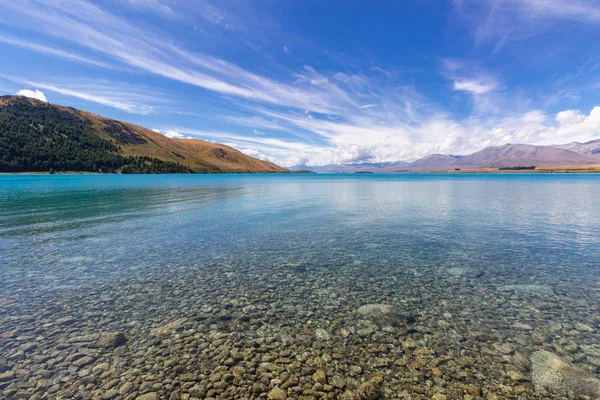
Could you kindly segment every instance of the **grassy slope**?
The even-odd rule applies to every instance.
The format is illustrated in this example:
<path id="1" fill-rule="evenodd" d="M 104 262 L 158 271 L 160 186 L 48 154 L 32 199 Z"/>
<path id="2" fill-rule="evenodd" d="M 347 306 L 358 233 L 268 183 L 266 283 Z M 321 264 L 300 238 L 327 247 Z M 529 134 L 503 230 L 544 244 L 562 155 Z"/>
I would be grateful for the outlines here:
<path id="1" fill-rule="evenodd" d="M 71 113 L 89 122 L 98 136 L 111 140 L 122 149 L 122 154 L 126 156 L 146 156 L 177 163 L 190 168 L 195 172 L 206 173 L 272 173 L 289 172 L 285 169 L 270 162 L 257 159 L 246 155 L 231 147 L 223 145 L 195 139 L 172 139 L 151 130 L 135 125 L 102 117 L 92 113 L 58 105 L 50 105 L 63 112 Z M 35 105 L 48 105 L 37 100 L 15 96 L 0 97 L 0 107 L 12 101 L 27 101 Z"/>
<path id="2" fill-rule="evenodd" d="M 264 173 L 270 173 L 287 172 L 287 170 L 270 162 L 261 160 L 248 156 L 229 146 L 196 139 L 173 139 L 148 129 L 132 124 L 121 122 L 124 126 L 130 129 L 133 134 L 141 138 L 145 139 L 145 143 L 120 143 L 124 155 L 133 156 L 144 156 L 155 157 L 167 161 L 175 162 L 189 167 L 196 172 L 224 172 L 239 173 L 243 172 Z M 95 128 L 105 137 L 111 136 L 107 131 L 107 126 L 116 122 L 91 113 L 80 111 L 82 115 L 91 120 Z"/>

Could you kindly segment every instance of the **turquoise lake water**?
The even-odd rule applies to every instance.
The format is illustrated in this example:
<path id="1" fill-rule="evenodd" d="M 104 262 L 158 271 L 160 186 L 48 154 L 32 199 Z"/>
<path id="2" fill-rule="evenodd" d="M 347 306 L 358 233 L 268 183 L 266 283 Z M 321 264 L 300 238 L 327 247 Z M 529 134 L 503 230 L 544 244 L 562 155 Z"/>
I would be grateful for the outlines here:
<path id="1" fill-rule="evenodd" d="M 539 350 L 549 351 L 593 376 L 600 367 L 600 176 L 523 174 L 467 175 L 398 175 L 8 175 L 0 176 L 0 335 L 0 373 L 12 373 L 0 386 L 6 396 L 45 394 L 46 398 L 86 397 L 115 389 L 115 398 L 132 398 L 148 392 L 167 399 L 174 393 L 196 397 L 260 398 L 291 381 L 284 390 L 290 398 L 352 398 L 364 382 L 372 382 L 386 398 L 430 398 L 437 393 L 451 398 L 496 396 L 538 398 L 541 390 L 531 378 L 529 356 Z M 106 350 L 75 338 L 106 332 L 124 332 L 128 344 Z M 399 319 L 385 323 L 361 314 L 360 306 L 383 303 L 397 307 Z M 221 365 L 227 370 L 239 366 L 247 372 L 222 383 L 210 379 Z M 328 376 L 324 384 L 312 375 L 321 369 Z M 174 321 L 161 335 L 151 330 Z M 285 360 L 261 371 L 261 364 Z M 225 340 L 227 351 L 211 344 Z M 247 347 L 257 351 L 249 355 L 241 351 Z M 232 356 L 236 347 L 244 356 Z"/>

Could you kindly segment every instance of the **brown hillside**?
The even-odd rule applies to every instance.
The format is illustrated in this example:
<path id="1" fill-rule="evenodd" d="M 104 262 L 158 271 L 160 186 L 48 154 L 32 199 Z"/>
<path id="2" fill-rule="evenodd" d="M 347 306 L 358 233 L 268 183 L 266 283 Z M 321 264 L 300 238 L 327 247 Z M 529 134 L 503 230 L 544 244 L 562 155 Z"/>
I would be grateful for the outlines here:
<path id="1" fill-rule="evenodd" d="M 236 149 L 225 145 L 196 139 L 173 139 L 148 129 L 135 125 L 102 117 L 88 112 L 80 112 L 87 118 L 92 121 L 95 127 L 106 137 L 118 142 L 125 156 L 144 156 L 155 157 L 167 161 L 175 162 L 189 167 L 196 172 L 252 173 L 274 173 L 289 172 L 284 168 L 280 167 L 273 163 L 248 156 Z"/>
<path id="2" fill-rule="evenodd" d="M 83 125 L 91 127 L 93 133 L 104 139 L 110 140 L 120 148 L 122 155 L 129 157 L 136 156 L 144 156 L 175 163 L 188 167 L 193 171 L 199 173 L 277 173 L 289 171 L 272 163 L 249 156 L 229 146 L 196 139 L 173 139 L 148 129 L 129 123 L 107 118 L 85 111 L 63 106 L 46 103 L 34 99 L 18 96 L 2 96 L 0 100 L 0 108 L 17 103 L 25 104 L 29 103 L 37 108 L 53 108 L 61 113 L 68 113 L 81 119 Z"/>

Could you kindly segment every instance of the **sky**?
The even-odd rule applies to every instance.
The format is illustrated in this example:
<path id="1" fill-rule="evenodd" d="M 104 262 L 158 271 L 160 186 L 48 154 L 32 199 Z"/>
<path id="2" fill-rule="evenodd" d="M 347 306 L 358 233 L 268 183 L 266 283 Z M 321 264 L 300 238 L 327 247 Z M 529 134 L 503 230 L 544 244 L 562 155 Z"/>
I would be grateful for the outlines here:
<path id="1" fill-rule="evenodd" d="M 0 95 L 19 94 L 74 107 L 148 127 L 170 137 L 202 139 L 231 145 L 247 154 L 285 166 L 375 162 L 410 161 L 433 153 L 468 154 L 489 146 L 510 143 L 553 144 L 600 139 L 600 0 L 404 0 L 393 2 L 341 1 L 209 0 L 0 0 Z"/>

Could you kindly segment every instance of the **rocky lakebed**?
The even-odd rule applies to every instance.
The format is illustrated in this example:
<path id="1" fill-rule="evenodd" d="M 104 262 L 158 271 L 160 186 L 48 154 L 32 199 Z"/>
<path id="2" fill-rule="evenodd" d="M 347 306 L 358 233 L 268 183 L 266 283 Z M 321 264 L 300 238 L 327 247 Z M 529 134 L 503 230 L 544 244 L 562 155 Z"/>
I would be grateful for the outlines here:
<path id="1" fill-rule="evenodd" d="M 311 400 L 318 399 L 372 400 L 377 399 L 600 399 L 599 282 L 585 281 L 565 271 L 538 271 L 534 278 L 518 268 L 499 266 L 494 270 L 465 267 L 395 265 L 379 261 L 375 267 L 366 262 L 314 265 L 282 259 L 263 262 L 259 253 L 247 253 L 243 260 L 224 254 L 193 265 L 167 265 L 135 270 L 102 280 L 73 275 L 70 281 L 38 271 L 14 271 L 25 276 L 3 282 L 0 297 L 0 397 L 7 399 L 124 399 L 128 400 L 227 399 Z"/>

